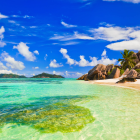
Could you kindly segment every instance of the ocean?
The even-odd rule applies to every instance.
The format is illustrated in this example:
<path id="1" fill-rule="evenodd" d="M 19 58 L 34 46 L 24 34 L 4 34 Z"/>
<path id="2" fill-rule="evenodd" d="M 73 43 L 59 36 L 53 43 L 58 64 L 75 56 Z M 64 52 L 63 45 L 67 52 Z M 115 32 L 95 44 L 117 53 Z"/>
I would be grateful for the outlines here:
<path id="1" fill-rule="evenodd" d="M 90 84 L 79 81 L 75 79 L 56 79 L 44 78 L 10 79 L 0 79 L 0 140 L 140 140 L 140 91 L 136 90 L 102 85 Z"/>

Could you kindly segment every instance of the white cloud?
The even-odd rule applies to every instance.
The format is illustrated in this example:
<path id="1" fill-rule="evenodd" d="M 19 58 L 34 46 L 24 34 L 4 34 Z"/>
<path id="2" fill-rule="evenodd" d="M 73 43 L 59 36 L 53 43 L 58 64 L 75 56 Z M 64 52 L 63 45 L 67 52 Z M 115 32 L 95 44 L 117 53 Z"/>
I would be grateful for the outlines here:
<path id="1" fill-rule="evenodd" d="M 66 23 L 62 21 L 61 24 L 66 27 L 68 28 L 77 27 L 77 25 L 71 25 Z"/>
<path id="2" fill-rule="evenodd" d="M 35 54 L 39 55 L 39 54 L 38 50 L 35 50 L 34 53 Z"/>
<path id="3" fill-rule="evenodd" d="M 0 42 L 0 47 L 3 47 L 7 44 L 1 41 Z"/>
<path id="4" fill-rule="evenodd" d="M 113 2 L 117 1 L 128 2 L 136 4 L 140 3 L 140 0 L 102 0 L 104 1 Z"/>
<path id="5" fill-rule="evenodd" d="M 89 61 L 85 59 L 84 55 L 80 55 L 80 61 L 77 61 L 71 58 L 70 57 L 67 53 L 67 49 L 61 48 L 60 51 L 60 53 L 62 53 L 64 58 L 68 59 L 67 60 L 67 64 L 72 65 L 79 65 L 80 67 L 91 66 L 96 66 L 98 64 L 105 64 L 103 65 L 111 64 L 115 64 L 117 61 L 117 59 L 109 59 L 106 54 L 106 50 L 105 49 L 101 55 L 102 56 L 101 59 L 97 60 L 99 59 L 95 57 L 90 57 L 92 56 L 89 57 L 91 61 L 89 63 Z"/>
<path id="6" fill-rule="evenodd" d="M 4 51 L 1 55 L 3 59 L 3 61 L 4 61 L 8 62 L 6 64 L 7 67 L 11 67 L 13 69 L 19 70 L 23 70 L 25 67 L 23 62 L 19 61 L 17 61 L 7 53 L 5 52 Z"/>
<path id="7" fill-rule="evenodd" d="M 9 23 L 17 23 L 13 20 L 8 20 Z"/>
<path id="8" fill-rule="evenodd" d="M 32 69 L 39 69 L 39 67 L 32 67 Z"/>
<path id="9" fill-rule="evenodd" d="M 57 61 L 55 59 L 51 61 L 49 65 L 49 66 L 54 68 L 61 67 L 64 65 L 60 63 L 61 64 L 57 63 Z"/>
<path id="10" fill-rule="evenodd" d="M 132 32 L 133 30 L 133 28 L 128 28 L 114 27 L 100 27 L 97 29 L 90 29 L 89 31 L 93 33 L 93 34 L 96 39 L 100 39 L 108 41 L 112 41 L 125 40 L 123 39 L 127 40 L 129 39 L 128 34 Z"/>
<path id="11" fill-rule="evenodd" d="M 0 74 L 12 74 L 14 73 L 10 70 L 0 70 Z"/>
<path id="12" fill-rule="evenodd" d="M 44 60 L 46 60 L 48 55 L 46 54 L 44 58 Z"/>
<path id="13" fill-rule="evenodd" d="M 36 58 L 33 53 L 29 51 L 29 47 L 25 44 L 27 43 L 20 42 L 18 45 L 13 47 L 13 49 L 17 49 L 21 55 L 22 55 L 27 59 L 25 60 L 31 61 L 35 61 L 36 59 Z"/>
<path id="14" fill-rule="evenodd" d="M 0 62 L 0 70 L 4 70 L 8 68 L 2 64 L 4 63 Z"/>
<path id="15" fill-rule="evenodd" d="M 26 29 L 26 27 L 25 26 L 21 26 L 21 28 Z"/>
<path id="16" fill-rule="evenodd" d="M 53 71 L 53 74 L 58 75 L 64 75 L 64 73 L 63 72 L 59 72 Z"/>
<path id="17" fill-rule="evenodd" d="M 22 17 L 25 18 L 29 18 L 29 19 L 34 17 L 32 16 L 26 15 Z"/>
<path id="18" fill-rule="evenodd" d="M 80 43 L 78 42 L 67 42 L 61 45 L 67 46 L 70 45 L 75 45 Z"/>
<path id="19" fill-rule="evenodd" d="M 48 67 L 47 65 L 46 69 L 50 68 Z"/>
<path id="20" fill-rule="evenodd" d="M 37 26 L 30 26 L 30 28 L 37 28 Z"/>
<path id="21" fill-rule="evenodd" d="M 51 37 L 50 40 L 54 40 L 65 41 L 78 39 L 85 40 L 95 40 L 95 38 L 87 35 L 85 34 L 79 34 L 78 32 L 74 32 L 74 34 L 70 35 L 65 34 L 63 35 L 54 34 L 54 37 Z"/>
<path id="22" fill-rule="evenodd" d="M 0 47 L 3 47 L 7 44 L 1 40 L 4 38 L 3 32 L 4 33 L 5 32 L 5 28 L 2 26 L 1 25 L 0 32 Z"/>
<path id="23" fill-rule="evenodd" d="M 61 48 L 60 50 L 60 54 L 61 52 L 63 56 L 66 60 L 67 58 L 67 64 L 71 65 L 76 64 L 77 64 L 77 60 L 76 62 L 75 60 L 70 58 L 70 57 L 67 53 L 67 49 Z"/>
<path id="24" fill-rule="evenodd" d="M 0 12 L 0 19 L 4 18 L 8 18 L 8 16 L 2 15 Z"/>
<path id="25" fill-rule="evenodd" d="M 1 35 L 5 32 L 5 28 L 2 26 L 1 25 L 0 31 L 0 35 Z"/>
<path id="26" fill-rule="evenodd" d="M 104 50 L 101 56 L 106 56 L 106 52 L 107 53 L 105 49 Z"/>

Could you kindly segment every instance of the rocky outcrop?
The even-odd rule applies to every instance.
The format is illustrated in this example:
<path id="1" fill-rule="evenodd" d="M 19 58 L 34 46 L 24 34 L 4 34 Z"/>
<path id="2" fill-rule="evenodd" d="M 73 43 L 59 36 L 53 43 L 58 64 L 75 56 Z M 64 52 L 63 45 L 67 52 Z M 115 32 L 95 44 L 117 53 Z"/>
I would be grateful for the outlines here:
<path id="1" fill-rule="evenodd" d="M 123 67 L 121 66 L 115 65 L 114 67 L 121 69 Z"/>
<path id="2" fill-rule="evenodd" d="M 118 83 L 122 83 L 130 82 L 134 82 L 138 81 L 134 78 L 124 78 L 117 82 Z"/>
<path id="3" fill-rule="evenodd" d="M 89 74 L 85 74 L 83 75 L 76 80 L 85 80 L 86 79 L 87 81 L 87 75 Z"/>
<path id="4" fill-rule="evenodd" d="M 140 50 L 137 54 L 137 56 L 140 62 Z"/>
<path id="5" fill-rule="evenodd" d="M 137 64 L 136 65 L 133 69 L 140 69 L 140 62 Z"/>
<path id="6" fill-rule="evenodd" d="M 138 77 L 137 75 L 136 79 L 140 79 L 140 74 L 138 74 Z"/>
<path id="7" fill-rule="evenodd" d="M 102 64 L 99 64 L 97 65 L 92 69 L 88 72 L 88 74 L 87 78 L 91 80 L 95 79 L 99 79 L 97 78 L 101 77 L 102 73 L 101 75 L 102 72 L 106 72 L 106 66 Z"/>
<path id="8" fill-rule="evenodd" d="M 130 71 L 128 67 L 123 74 L 124 75 L 128 75 L 128 74 Z"/>
<path id="9" fill-rule="evenodd" d="M 137 71 L 136 71 L 133 69 L 132 68 L 128 74 L 127 74 L 126 78 L 136 78 L 138 75 Z"/>
<path id="10" fill-rule="evenodd" d="M 120 69 L 118 68 L 117 68 L 113 69 L 113 70 L 109 76 L 107 77 L 108 79 L 113 78 L 119 78 L 120 76 Z"/>
<path id="11" fill-rule="evenodd" d="M 111 70 L 114 69 L 114 65 L 110 64 L 112 65 L 107 65 L 106 68 L 105 72 L 106 70 L 106 73 L 113 71 Z M 106 74 L 105 73 L 105 75 L 106 75 Z"/>
<path id="12" fill-rule="evenodd" d="M 134 61 L 136 64 L 139 63 L 140 60 L 139 59 L 137 53 L 135 53 L 131 56 L 134 57 L 136 57 L 136 59 L 134 59 Z"/>

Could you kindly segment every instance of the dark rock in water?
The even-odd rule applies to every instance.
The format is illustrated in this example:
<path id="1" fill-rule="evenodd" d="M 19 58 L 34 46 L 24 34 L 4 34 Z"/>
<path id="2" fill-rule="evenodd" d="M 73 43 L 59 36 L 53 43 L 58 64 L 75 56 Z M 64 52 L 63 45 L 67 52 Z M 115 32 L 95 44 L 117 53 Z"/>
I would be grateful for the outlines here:
<path id="1" fill-rule="evenodd" d="M 129 71 L 130 72 L 128 67 L 123 74 L 124 75 L 128 75 Z"/>
<path id="2" fill-rule="evenodd" d="M 121 69 L 122 69 L 122 66 L 115 65 L 114 67 Z"/>
<path id="3" fill-rule="evenodd" d="M 140 62 L 138 64 L 137 63 L 133 69 L 140 69 Z"/>
<path id="4" fill-rule="evenodd" d="M 88 72 L 88 74 L 87 78 L 90 79 L 94 79 L 95 76 L 99 74 L 97 73 L 105 72 L 106 68 L 106 66 L 102 64 L 99 64 L 97 65 L 92 69 Z"/>
<path id="5" fill-rule="evenodd" d="M 134 82 L 138 81 L 134 78 L 123 78 L 123 79 L 117 82 L 118 83 L 122 83 L 130 82 Z"/>
<path id="6" fill-rule="evenodd" d="M 107 65 L 106 67 L 106 71 L 105 69 L 106 73 L 107 73 L 113 70 L 111 69 L 114 69 L 114 65 L 110 64 L 112 65 Z"/>
<path id="7" fill-rule="evenodd" d="M 108 79 L 115 78 L 119 78 L 120 76 L 120 69 L 118 68 L 117 68 L 113 69 L 113 70 L 109 76 L 107 77 Z"/>
<path id="8" fill-rule="evenodd" d="M 85 77 L 87 80 L 87 75 L 89 74 L 85 74 L 83 75 L 76 80 L 85 80 Z"/>
<path id="9" fill-rule="evenodd" d="M 138 75 L 137 71 L 136 71 L 133 69 L 131 69 L 129 73 L 128 73 L 126 77 L 129 78 L 136 78 Z"/>

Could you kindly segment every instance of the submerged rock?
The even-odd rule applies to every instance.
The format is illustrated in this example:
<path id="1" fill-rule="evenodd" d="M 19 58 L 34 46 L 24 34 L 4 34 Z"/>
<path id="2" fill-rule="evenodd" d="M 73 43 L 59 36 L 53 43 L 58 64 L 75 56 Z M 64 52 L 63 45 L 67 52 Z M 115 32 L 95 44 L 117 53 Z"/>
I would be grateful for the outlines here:
<path id="1" fill-rule="evenodd" d="M 122 83 L 130 82 L 134 82 L 138 81 L 134 78 L 123 78 L 123 79 L 117 82 L 118 83 Z"/>

